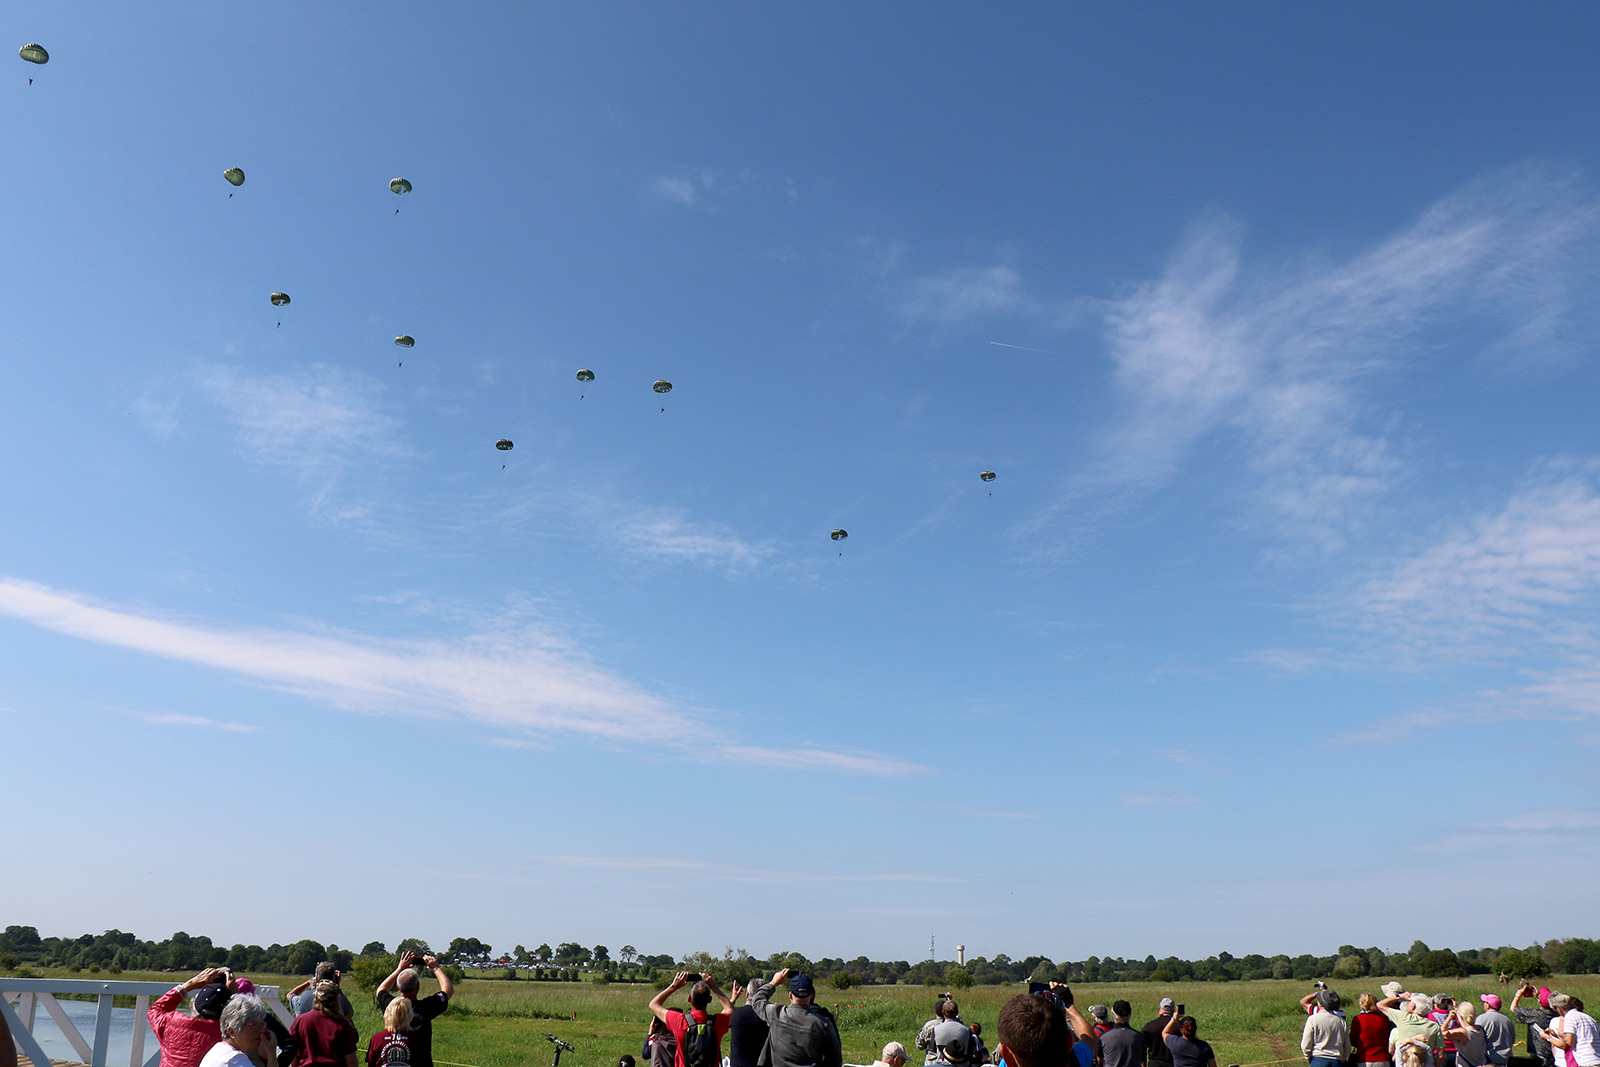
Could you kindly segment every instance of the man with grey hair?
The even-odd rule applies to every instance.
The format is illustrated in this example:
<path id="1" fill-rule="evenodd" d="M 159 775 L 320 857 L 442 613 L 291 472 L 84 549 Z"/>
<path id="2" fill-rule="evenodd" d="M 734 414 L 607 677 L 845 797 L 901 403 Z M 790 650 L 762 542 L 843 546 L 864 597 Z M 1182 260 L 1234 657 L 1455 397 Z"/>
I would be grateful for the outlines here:
<path id="1" fill-rule="evenodd" d="M 301 983 L 289 991 L 288 1001 L 291 1012 L 297 1016 L 305 1014 L 313 1009 L 315 988 L 322 981 L 331 981 L 336 986 L 341 985 L 341 972 L 330 962 L 317 963 L 313 978 Z M 339 1012 L 346 1018 L 353 1018 L 353 1007 L 340 989 L 338 993 Z"/>
<path id="2" fill-rule="evenodd" d="M 1144 1035 L 1131 1027 L 1130 1022 L 1132 1014 L 1131 1004 L 1125 1000 L 1117 1000 L 1110 1007 L 1111 1026 L 1100 1036 L 1101 1054 L 1104 1067 L 1142 1067 L 1145 1061 Z"/>
<path id="3" fill-rule="evenodd" d="M 200 1061 L 200 1067 L 256 1067 L 257 1061 L 268 1067 L 278 1067 L 276 1037 L 266 1024 L 267 1008 L 259 998 L 252 994 L 233 994 L 222 1008 L 218 1022 L 222 1037 Z"/>
<path id="4" fill-rule="evenodd" d="M 381 1014 L 395 997 L 394 990 L 411 1002 L 414 1013 L 409 1033 L 410 1067 L 434 1067 L 431 1051 L 431 1020 L 447 1011 L 449 999 L 453 994 L 453 982 L 434 957 L 409 952 L 400 957 L 395 970 L 381 982 L 376 992 L 376 1003 Z M 439 991 L 425 997 L 419 997 L 420 988 L 419 965 L 427 968 L 439 984 Z"/>
<path id="5" fill-rule="evenodd" d="M 1377 1003 L 1377 1008 L 1394 1023 L 1393 1039 L 1397 1062 L 1404 1044 L 1415 1044 L 1422 1048 L 1426 1064 L 1438 1063 L 1443 1051 L 1443 1034 L 1438 1024 L 1428 1016 L 1433 1009 L 1433 1000 L 1428 995 L 1408 992 L 1404 1001 L 1395 996 L 1387 997 Z"/>

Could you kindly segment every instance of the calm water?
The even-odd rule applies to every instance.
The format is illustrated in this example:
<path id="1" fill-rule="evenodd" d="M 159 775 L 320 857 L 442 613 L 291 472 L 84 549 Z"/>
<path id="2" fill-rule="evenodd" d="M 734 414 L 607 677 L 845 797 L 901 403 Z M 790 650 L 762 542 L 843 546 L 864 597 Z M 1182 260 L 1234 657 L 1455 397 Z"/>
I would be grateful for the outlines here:
<path id="1" fill-rule="evenodd" d="M 159 1046 L 144 1017 L 131 1008 L 113 1008 L 107 1059 L 107 1067 L 122 1067 L 129 1064 L 135 1023 L 144 1031 L 144 1054 L 145 1059 L 156 1052 Z M 63 1034 L 44 1006 L 36 1007 L 33 1033 L 46 1055 L 53 1059 L 76 1061 L 83 1059 Z M 97 1003 L 62 999 L 57 1002 L 88 1045 L 93 1049 L 95 1020 L 98 1008 Z"/>

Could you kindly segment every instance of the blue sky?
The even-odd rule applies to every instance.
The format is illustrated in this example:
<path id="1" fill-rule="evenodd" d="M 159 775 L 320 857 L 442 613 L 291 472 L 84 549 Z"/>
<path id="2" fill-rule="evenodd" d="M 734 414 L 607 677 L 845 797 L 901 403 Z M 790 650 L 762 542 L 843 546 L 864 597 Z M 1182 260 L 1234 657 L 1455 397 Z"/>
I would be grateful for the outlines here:
<path id="1" fill-rule="evenodd" d="M 1486 945 L 1584 933 L 1566 919 L 1599 906 L 1600 484 L 1596 295 L 1600 226 L 1593 8 L 1464 6 L 741 4 L 104 6 L 16 3 L 3 16 L 13 41 L 45 44 L 51 63 L 6 67 L 8 253 L 0 262 L 0 712 L 14 857 L 0 912 L 49 933 L 188 930 L 228 942 L 478 937 L 500 948 L 566 940 L 678 953 L 706 947 L 921 959 L 930 933 L 975 955 L 1330 952 L 1338 943 Z"/>

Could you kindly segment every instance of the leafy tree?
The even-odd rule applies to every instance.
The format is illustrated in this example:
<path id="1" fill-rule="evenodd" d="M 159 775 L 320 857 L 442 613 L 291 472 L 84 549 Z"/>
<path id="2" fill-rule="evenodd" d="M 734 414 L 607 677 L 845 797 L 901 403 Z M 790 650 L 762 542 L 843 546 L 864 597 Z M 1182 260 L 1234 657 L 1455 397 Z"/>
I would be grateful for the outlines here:
<path id="1" fill-rule="evenodd" d="M 546 943 L 540 945 L 535 949 L 533 954 L 538 961 L 547 963 L 552 959 L 552 951 L 550 946 Z"/>
<path id="2" fill-rule="evenodd" d="M 1565 942 L 1557 953 L 1555 970 L 1559 973 L 1568 974 L 1589 974 L 1600 970 L 1600 942 L 1583 938 L 1574 938 Z"/>
<path id="3" fill-rule="evenodd" d="M 635 947 L 631 945 L 624 945 L 619 952 L 620 959 L 625 963 L 631 963 L 637 956 L 637 951 Z"/>
<path id="4" fill-rule="evenodd" d="M 1446 977 L 1464 977 L 1466 972 L 1461 962 L 1453 951 L 1446 949 L 1428 951 L 1413 957 L 1413 964 L 1421 976 L 1433 978 Z"/>
<path id="5" fill-rule="evenodd" d="M 453 938 L 445 954 L 446 959 L 459 965 L 463 964 L 481 966 L 487 963 L 492 955 L 492 947 L 476 938 L 458 938 Z"/>
<path id="6" fill-rule="evenodd" d="M 433 951 L 425 940 L 418 938 L 408 938 L 401 941 L 396 947 L 396 956 L 403 956 L 409 951 L 423 956 L 432 955 Z"/>
<path id="7" fill-rule="evenodd" d="M 1333 969 L 1333 976 L 1342 979 L 1351 979 L 1363 976 L 1366 971 L 1367 962 L 1364 956 L 1357 954 L 1347 954 L 1339 957 Z"/>
<path id="8" fill-rule="evenodd" d="M 966 967 L 959 965 L 953 965 L 945 968 L 944 977 L 945 981 L 951 988 L 964 990 L 972 987 L 974 981 L 972 974 Z"/>
<path id="9" fill-rule="evenodd" d="M 590 957 L 590 949 L 575 943 L 560 943 L 556 948 L 554 959 L 559 964 L 570 964 L 587 962 Z"/>
<path id="10" fill-rule="evenodd" d="M 287 973 L 301 975 L 313 973 L 318 963 L 323 962 L 327 954 L 323 945 L 312 940 L 301 940 L 290 946 L 286 960 Z"/>
<path id="11" fill-rule="evenodd" d="M 856 983 L 854 976 L 848 970 L 840 969 L 832 973 L 828 980 L 835 989 L 844 990 L 848 989 Z"/>
<path id="12" fill-rule="evenodd" d="M 608 947 L 602 945 L 596 945 L 592 950 L 592 957 L 595 962 L 604 963 L 610 959 Z"/>
<path id="13" fill-rule="evenodd" d="M 1516 949 L 1510 949 L 1500 954 L 1495 961 L 1496 968 L 1514 977 L 1523 978 L 1546 977 L 1549 973 L 1549 968 L 1539 953 Z"/>
<path id="14" fill-rule="evenodd" d="M 5 928 L 5 941 L 10 947 L 21 950 L 39 946 L 42 942 L 36 928 L 32 926 L 10 925 Z"/>

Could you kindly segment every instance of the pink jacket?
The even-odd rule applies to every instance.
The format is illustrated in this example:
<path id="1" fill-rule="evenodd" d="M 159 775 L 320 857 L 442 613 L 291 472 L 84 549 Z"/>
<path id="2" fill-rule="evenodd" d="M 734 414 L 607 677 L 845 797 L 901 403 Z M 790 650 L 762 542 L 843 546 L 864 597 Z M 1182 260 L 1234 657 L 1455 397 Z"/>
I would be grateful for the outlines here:
<path id="1" fill-rule="evenodd" d="M 182 986 L 177 986 L 153 1002 L 148 1012 L 149 1023 L 161 1047 L 161 1067 L 197 1067 L 206 1053 L 222 1039 L 218 1022 L 190 1016 L 178 1010 L 186 994 Z"/>

